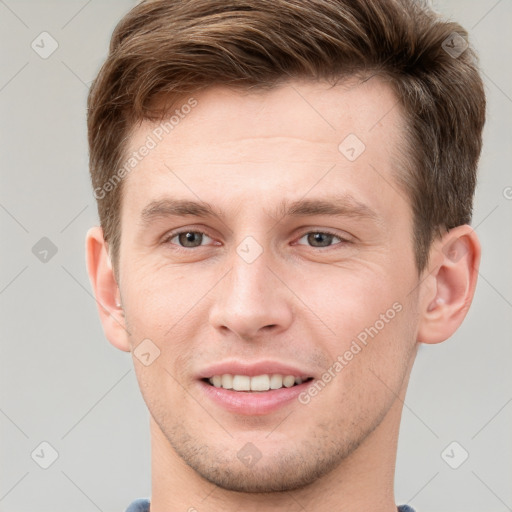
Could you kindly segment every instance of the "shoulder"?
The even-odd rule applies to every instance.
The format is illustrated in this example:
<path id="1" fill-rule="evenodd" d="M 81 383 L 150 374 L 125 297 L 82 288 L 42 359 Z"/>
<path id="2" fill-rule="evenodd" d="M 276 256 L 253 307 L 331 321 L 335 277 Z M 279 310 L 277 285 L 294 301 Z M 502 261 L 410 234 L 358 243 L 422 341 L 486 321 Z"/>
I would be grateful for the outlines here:
<path id="1" fill-rule="evenodd" d="M 125 512 L 149 512 L 150 502 L 151 501 L 147 498 L 139 498 L 141 499 L 137 499 L 131 503 L 128 507 Z"/>

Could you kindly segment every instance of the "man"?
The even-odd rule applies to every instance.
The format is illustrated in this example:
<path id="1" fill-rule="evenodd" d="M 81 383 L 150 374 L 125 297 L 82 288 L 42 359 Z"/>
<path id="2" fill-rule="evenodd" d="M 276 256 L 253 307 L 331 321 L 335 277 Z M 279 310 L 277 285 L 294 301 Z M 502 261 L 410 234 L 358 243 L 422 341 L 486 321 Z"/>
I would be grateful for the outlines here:
<path id="1" fill-rule="evenodd" d="M 438 343 L 450 337 L 463 321 L 474 295 L 481 250 L 470 222 L 485 108 L 483 87 L 464 29 L 411 0 L 159 0 L 141 3 L 124 17 L 113 34 L 109 55 L 90 91 L 88 120 L 91 175 L 101 223 L 87 235 L 88 270 L 106 337 L 116 348 L 131 352 L 142 395 L 149 409 L 152 446 L 152 500 L 136 500 L 127 510 L 176 511 L 397 511 L 393 490 L 399 423 L 408 380 L 419 343 Z"/>

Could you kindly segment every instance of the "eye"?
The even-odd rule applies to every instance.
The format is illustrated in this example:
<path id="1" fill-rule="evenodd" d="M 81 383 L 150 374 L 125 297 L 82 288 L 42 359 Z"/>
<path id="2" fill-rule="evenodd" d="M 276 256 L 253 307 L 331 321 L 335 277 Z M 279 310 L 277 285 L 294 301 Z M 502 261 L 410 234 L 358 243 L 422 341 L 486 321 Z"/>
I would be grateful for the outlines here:
<path id="1" fill-rule="evenodd" d="M 184 230 L 182 231 L 170 233 L 163 241 L 164 244 L 176 245 L 178 249 L 190 249 L 207 245 L 202 242 L 211 242 L 214 240 L 204 232 L 195 230 Z M 349 240 L 343 238 L 333 233 L 326 231 L 311 231 L 304 234 L 297 242 L 300 245 L 306 245 L 300 242 L 306 238 L 306 243 L 315 248 L 326 248 L 335 245 L 350 243 Z M 336 238 L 339 242 L 333 243 Z"/>
<path id="2" fill-rule="evenodd" d="M 306 239 L 309 244 L 313 247 L 322 248 L 331 246 L 333 239 L 337 239 L 341 242 L 338 243 L 348 243 L 349 241 L 338 236 L 333 233 L 322 231 L 312 231 L 303 235 L 298 241 L 301 246 L 300 240 Z"/>
<path id="3" fill-rule="evenodd" d="M 199 231 L 185 230 L 180 232 L 172 233 L 164 240 L 164 243 L 170 243 L 179 247 L 186 248 L 193 248 L 201 246 L 205 238 L 211 241 L 213 240 L 210 237 L 204 233 Z M 173 242 L 176 238 L 177 242 Z"/>

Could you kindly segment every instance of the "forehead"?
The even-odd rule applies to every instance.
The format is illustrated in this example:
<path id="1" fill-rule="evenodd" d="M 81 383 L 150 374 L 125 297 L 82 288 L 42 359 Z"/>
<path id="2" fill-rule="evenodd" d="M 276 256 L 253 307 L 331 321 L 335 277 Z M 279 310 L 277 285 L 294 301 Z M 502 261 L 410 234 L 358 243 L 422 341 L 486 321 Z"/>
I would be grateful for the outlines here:
<path id="1" fill-rule="evenodd" d="M 281 200 L 283 196 L 295 199 L 314 187 L 316 193 L 324 191 L 345 193 L 344 186 L 364 188 L 376 198 L 384 186 L 391 187 L 395 163 L 393 156 L 399 149 L 404 123 L 397 100 L 390 87 L 380 80 L 374 78 L 363 83 L 353 80 L 334 86 L 319 82 L 290 82 L 270 90 L 260 91 L 242 91 L 216 86 L 176 102 L 168 119 L 163 123 L 143 122 L 133 130 L 129 144 L 128 155 L 139 152 L 144 145 L 153 146 L 127 175 L 124 196 L 130 195 L 129 208 L 144 209 L 142 196 L 156 198 L 165 191 L 175 196 L 200 199 L 212 194 L 232 201 L 262 197 Z M 396 195 L 398 186 L 387 193 Z"/>
<path id="2" fill-rule="evenodd" d="M 314 81 L 288 81 L 270 89 L 246 89 L 217 86 L 176 99 L 169 113 L 168 120 L 173 119 L 171 131 L 175 134 L 186 132 L 184 125 L 194 124 L 195 131 L 201 125 L 222 125 L 222 130 L 208 133 L 207 141 L 215 143 L 246 137 L 269 137 L 282 135 L 284 130 L 291 137 L 307 137 L 313 140 L 322 140 L 329 132 L 337 138 L 348 128 L 368 140 L 371 131 L 379 125 L 389 127 L 401 125 L 401 110 L 396 97 L 390 86 L 380 78 L 376 76 L 364 81 L 352 78 L 333 86 L 324 82 Z M 130 149 L 134 148 L 148 130 L 157 128 L 160 123 L 145 121 L 133 131 L 130 142 Z M 193 102 L 195 107 L 188 107 Z"/>

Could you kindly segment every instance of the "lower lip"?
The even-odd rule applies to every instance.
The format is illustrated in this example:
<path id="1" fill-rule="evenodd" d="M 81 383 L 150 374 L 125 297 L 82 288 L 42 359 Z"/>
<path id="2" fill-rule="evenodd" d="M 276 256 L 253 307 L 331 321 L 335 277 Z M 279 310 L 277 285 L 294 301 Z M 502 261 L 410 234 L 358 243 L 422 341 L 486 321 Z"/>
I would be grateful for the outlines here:
<path id="1" fill-rule="evenodd" d="M 250 415 L 261 415 L 268 414 L 275 411 L 297 399 L 298 395 L 311 385 L 312 381 L 307 382 L 287 388 L 283 388 L 264 392 L 239 392 L 222 388 L 218 388 L 203 381 L 200 381 L 200 385 L 204 393 L 214 402 L 230 412 L 239 414 Z"/>

